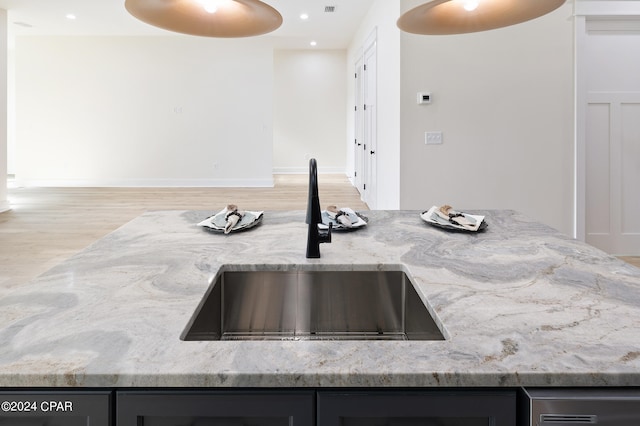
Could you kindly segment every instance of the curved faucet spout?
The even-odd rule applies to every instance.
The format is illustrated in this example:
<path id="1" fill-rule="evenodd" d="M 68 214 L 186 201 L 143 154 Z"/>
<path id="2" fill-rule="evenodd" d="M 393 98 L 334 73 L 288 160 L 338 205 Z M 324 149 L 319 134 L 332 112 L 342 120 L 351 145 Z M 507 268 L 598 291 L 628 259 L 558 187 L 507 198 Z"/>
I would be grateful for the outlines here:
<path id="1" fill-rule="evenodd" d="M 322 223 L 322 219 L 319 199 L 317 177 L 317 162 L 313 157 L 309 163 L 309 188 L 306 221 L 308 225 L 308 236 L 306 258 L 320 258 L 320 252 L 319 245 L 322 243 L 331 243 L 331 238 L 332 224 L 330 223 L 327 231 L 322 231 L 318 229 L 318 224 Z"/>
<path id="2" fill-rule="evenodd" d="M 308 199 L 306 222 L 308 224 L 315 224 L 322 223 L 321 212 L 319 200 L 317 177 L 317 161 L 312 157 L 309 162 L 309 176 Z"/>

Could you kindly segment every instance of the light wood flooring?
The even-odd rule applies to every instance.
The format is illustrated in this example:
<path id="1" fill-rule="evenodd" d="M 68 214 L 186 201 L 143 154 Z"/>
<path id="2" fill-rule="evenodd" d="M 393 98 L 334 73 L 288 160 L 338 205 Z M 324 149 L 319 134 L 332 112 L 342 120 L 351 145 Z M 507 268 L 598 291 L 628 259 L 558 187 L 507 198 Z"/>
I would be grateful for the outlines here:
<path id="1" fill-rule="evenodd" d="M 306 210 L 308 194 L 308 175 L 275 175 L 273 188 L 17 188 L 9 189 L 9 199 L 12 210 L 0 214 L 0 291 L 30 280 L 146 211 L 159 210 L 208 210 L 213 214 L 231 202 L 246 210 Z M 332 204 L 357 210 L 368 210 L 368 206 L 360 200 L 360 195 L 344 175 L 322 175 L 318 176 L 321 207 Z"/>
<path id="2" fill-rule="evenodd" d="M 639 268 L 640 268 L 640 256 L 620 256 L 620 259 L 624 260 L 624 261 L 633 265 Z"/>
<path id="3" fill-rule="evenodd" d="M 274 188 L 15 188 L 9 190 L 9 200 L 13 209 L 0 215 L 0 292 L 32 279 L 122 225 L 146 211 L 157 210 L 208 210 L 214 213 L 229 203 L 236 203 L 241 209 L 254 210 L 306 210 L 308 177 L 304 175 L 276 175 Z M 350 207 L 357 210 L 368 210 L 357 192 L 344 175 L 320 175 L 318 180 L 321 206 L 332 204 Z M 640 257 L 624 257 L 623 260 L 640 267 Z"/>

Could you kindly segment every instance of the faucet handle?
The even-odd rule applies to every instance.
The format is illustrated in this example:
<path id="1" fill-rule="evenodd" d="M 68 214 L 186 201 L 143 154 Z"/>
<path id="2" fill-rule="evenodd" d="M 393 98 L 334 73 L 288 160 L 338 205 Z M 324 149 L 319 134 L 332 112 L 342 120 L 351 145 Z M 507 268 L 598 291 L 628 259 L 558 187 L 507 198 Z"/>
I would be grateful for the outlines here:
<path id="1" fill-rule="evenodd" d="M 331 243 L 331 236 L 333 224 L 329 222 L 327 230 L 319 230 L 319 242 L 322 243 Z"/>

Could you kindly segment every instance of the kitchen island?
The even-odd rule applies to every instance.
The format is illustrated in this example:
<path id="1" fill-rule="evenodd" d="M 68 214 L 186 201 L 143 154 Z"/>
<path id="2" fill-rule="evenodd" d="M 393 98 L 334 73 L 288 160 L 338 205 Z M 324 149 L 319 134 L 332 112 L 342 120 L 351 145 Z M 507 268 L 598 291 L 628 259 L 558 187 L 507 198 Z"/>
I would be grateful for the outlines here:
<path id="1" fill-rule="evenodd" d="M 513 211 L 474 211 L 486 216 L 487 230 L 477 233 L 450 232 L 425 224 L 417 211 L 365 211 L 369 225 L 352 232 L 334 232 L 332 244 L 321 244 L 321 259 L 305 259 L 306 235 L 305 212 L 265 212 L 263 223 L 250 230 L 225 235 L 205 230 L 195 225 L 211 213 L 199 211 L 157 211 L 140 216 L 29 283 L 0 293 L 0 387 L 399 387 L 640 386 L 640 270 Z M 220 269 L 401 270 L 410 276 L 446 338 L 442 341 L 182 341 L 180 337 Z"/>

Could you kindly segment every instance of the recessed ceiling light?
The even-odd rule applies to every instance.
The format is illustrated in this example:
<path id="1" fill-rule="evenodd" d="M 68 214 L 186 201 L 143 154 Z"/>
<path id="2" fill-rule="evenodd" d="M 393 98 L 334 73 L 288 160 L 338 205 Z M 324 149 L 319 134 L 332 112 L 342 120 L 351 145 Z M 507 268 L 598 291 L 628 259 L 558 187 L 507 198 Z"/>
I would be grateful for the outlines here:
<path id="1" fill-rule="evenodd" d="M 309 15 L 306 13 L 302 13 L 300 16 L 301 21 L 302 20 L 306 20 L 309 19 Z"/>
<path id="2" fill-rule="evenodd" d="M 67 13 L 66 18 L 70 20 L 74 20 L 76 19 L 76 15 L 72 14 L 68 14 Z"/>
<path id="3" fill-rule="evenodd" d="M 310 44 L 312 46 L 316 46 L 317 44 L 317 42 L 315 41 L 311 41 Z"/>

